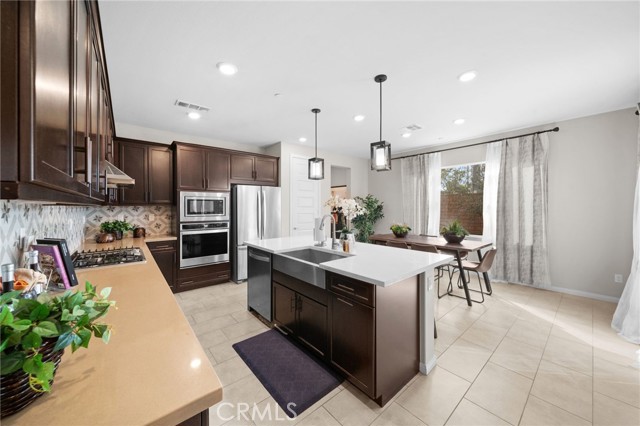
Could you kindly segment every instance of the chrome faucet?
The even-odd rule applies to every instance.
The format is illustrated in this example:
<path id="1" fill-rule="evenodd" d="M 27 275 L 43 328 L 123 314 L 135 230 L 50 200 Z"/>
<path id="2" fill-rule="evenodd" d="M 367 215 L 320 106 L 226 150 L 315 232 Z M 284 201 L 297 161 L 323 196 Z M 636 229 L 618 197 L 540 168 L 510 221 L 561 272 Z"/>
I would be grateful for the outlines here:
<path id="1" fill-rule="evenodd" d="M 331 227 L 332 247 L 330 247 L 334 250 L 338 250 L 341 248 L 341 244 L 339 242 L 335 237 L 336 234 L 335 229 L 336 224 L 333 215 L 324 215 L 321 220 L 319 228 L 321 231 L 325 228 L 324 227 L 325 220 L 328 216 L 331 220 Z"/>

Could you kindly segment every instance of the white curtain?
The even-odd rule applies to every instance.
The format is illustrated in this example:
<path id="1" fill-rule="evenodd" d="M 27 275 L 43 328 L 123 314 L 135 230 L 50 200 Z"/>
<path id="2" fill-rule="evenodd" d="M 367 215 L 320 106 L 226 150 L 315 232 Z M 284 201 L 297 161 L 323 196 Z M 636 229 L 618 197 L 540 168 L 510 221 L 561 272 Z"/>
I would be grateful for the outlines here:
<path id="1" fill-rule="evenodd" d="M 428 214 L 428 219 L 427 234 L 436 236 L 439 235 L 440 223 L 440 215 L 441 205 L 440 201 L 441 183 L 441 154 L 439 153 L 428 154 L 428 204 L 427 208 Z"/>
<path id="2" fill-rule="evenodd" d="M 427 228 L 427 217 L 428 189 L 426 180 L 427 174 L 427 159 L 425 154 L 401 159 L 401 175 L 403 202 L 403 221 L 411 227 L 413 233 L 418 234 L 426 232 Z"/>
<path id="3" fill-rule="evenodd" d="M 492 275 L 498 280 L 531 285 L 542 288 L 550 288 L 547 241 L 547 219 L 548 199 L 547 176 L 548 150 L 548 136 L 544 133 L 505 141 L 502 148 L 498 190 L 496 243 L 497 251 Z"/>
<path id="4" fill-rule="evenodd" d="M 483 194 L 483 240 L 491 242 L 495 244 L 496 240 L 496 224 L 497 212 L 498 190 L 502 147 L 505 141 L 499 141 L 487 145 Z"/>
<path id="5" fill-rule="evenodd" d="M 633 216 L 633 249 L 634 253 L 630 275 L 627 281 L 612 320 L 612 328 L 617 331 L 619 335 L 633 343 L 640 344 L 640 165 L 639 163 L 637 178 Z M 640 156 L 640 128 L 638 134 L 638 152 Z"/>

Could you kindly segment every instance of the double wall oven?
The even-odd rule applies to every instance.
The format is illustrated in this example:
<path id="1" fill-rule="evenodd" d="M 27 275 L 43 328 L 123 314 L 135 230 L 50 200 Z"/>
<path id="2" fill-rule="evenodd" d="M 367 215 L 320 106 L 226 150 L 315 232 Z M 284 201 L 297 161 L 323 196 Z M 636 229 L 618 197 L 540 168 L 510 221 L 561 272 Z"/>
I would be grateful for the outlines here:
<path id="1" fill-rule="evenodd" d="M 229 193 L 201 192 L 180 192 L 178 211 L 180 220 L 179 227 L 179 250 L 180 268 L 187 268 L 229 261 L 229 243 L 230 237 L 229 228 L 230 212 Z"/>

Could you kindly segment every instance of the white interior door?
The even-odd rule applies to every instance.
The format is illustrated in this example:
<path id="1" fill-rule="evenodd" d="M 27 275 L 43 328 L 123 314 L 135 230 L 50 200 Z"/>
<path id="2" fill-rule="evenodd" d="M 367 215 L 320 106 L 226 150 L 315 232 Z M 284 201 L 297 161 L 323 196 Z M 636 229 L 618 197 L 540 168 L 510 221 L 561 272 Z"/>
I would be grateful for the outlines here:
<path id="1" fill-rule="evenodd" d="M 290 236 L 303 235 L 312 235 L 314 226 L 314 218 L 320 216 L 320 181 L 308 180 L 308 158 L 292 155 L 290 162 L 291 166 L 290 177 L 291 198 L 290 199 Z"/>

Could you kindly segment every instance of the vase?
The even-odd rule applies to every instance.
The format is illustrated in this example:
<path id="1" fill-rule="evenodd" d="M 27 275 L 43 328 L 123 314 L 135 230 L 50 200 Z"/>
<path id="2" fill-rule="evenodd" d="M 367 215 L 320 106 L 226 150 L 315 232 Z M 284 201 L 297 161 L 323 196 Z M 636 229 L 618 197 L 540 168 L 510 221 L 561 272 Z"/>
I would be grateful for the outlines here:
<path id="1" fill-rule="evenodd" d="M 108 243 L 113 242 L 115 238 L 114 234 L 110 233 L 104 233 L 104 232 L 96 235 L 95 239 L 97 243 Z"/>
<path id="2" fill-rule="evenodd" d="M 454 244 L 458 244 L 462 242 L 465 238 L 465 235 L 459 236 L 455 234 L 442 234 L 443 238 L 449 243 Z"/>
<path id="3" fill-rule="evenodd" d="M 122 240 L 123 236 L 123 231 L 114 231 L 115 239 L 118 240 Z"/>
<path id="4" fill-rule="evenodd" d="M 29 375 L 21 369 L 17 371 L 1 378 L 0 391 L 0 418 L 4 418 L 25 408 L 39 397 L 48 392 L 38 392 L 32 389 L 29 385 Z M 39 351 L 43 356 L 41 361 L 54 361 L 54 377 L 64 351 L 53 351 L 57 338 L 52 339 L 43 339 L 43 343 Z"/>

